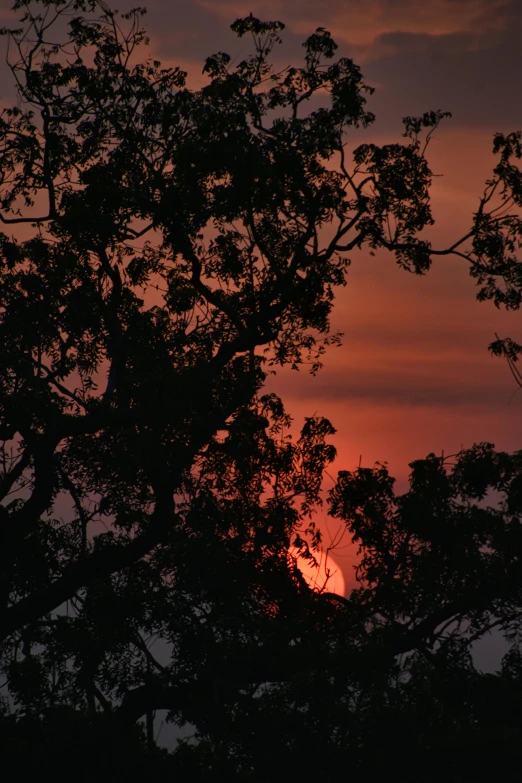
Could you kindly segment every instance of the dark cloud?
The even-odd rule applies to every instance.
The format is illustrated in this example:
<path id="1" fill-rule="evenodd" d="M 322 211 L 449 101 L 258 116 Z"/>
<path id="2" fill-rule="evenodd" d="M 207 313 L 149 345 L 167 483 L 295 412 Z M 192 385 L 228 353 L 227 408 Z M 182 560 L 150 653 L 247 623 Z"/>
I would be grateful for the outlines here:
<path id="1" fill-rule="evenodd" d="M 297 30 L 311 29 L 316 25 L 326 26 L 340 38 L 353 44 L 367 43 L 380 33 L 399 30 L 414 32 L 447 32 L 479 27 L 485 14 L 501 12 L 505 6 L 510 4 L 509 0 L 432 0 L 428 3 L 420 3 L 416 0 L 323 0 L 319 3 L 315 0 L 200 0 L 200 5 L 226 16 L 230 13 L 245 14 L 251 11 L 262 18 L 278 18 Z"/>
<path id="2" fill-rule="evenodd" d="M 197 84 L 206 56 L 223 49 L 238 59 L 249 53 L 250 41 L 236 37 L 229 29 L 234 19 L 252 12 L 263 18 L 278 18 L 289 24 L 283 35 L 285 44 L 273 54 L 278 63 L 296 62 L 302 57 L 302 41 L 318 24 L 327 27 L 340 42 L 339 54 L 350 56 L 362 64 L 366 80 L 378 88 L 368 107 L 378 115 L 379 126 L 396 127 L 402 116 L 440 108 L 454 112 L 453 124 L 486 126 L 505 131 L 522 127 L 522 103 L 518 99 L 520 73 L 522 69 L 522 0 L 433 0 L 428 4 L 414 0 L 300 0 L 151 0 L 145 0 L 148 10 L 145 22 L 151 37 L 151 47 L 158 58 L 185 66 Z M 124 11 L 135 5 L 135 0 L 115 0 L 114 4 Z M 0 0 L 0 19 L 10 10 L 12 0 Z"/>
<path id="3" fill-rule="evenodd" d="M 453 112 L 453 123 L 459 125 L 487 126 L 493 129 L 508 132 L 522 127 L 522 104 L 518 98 L 522 68 L 522 11 L 519 2 L 504 5 L 501 15 L 488 27 L 489 14 L 485 13 L 478 19 L 474 28 L 466 31 L 440 35 L 422 33 L 390 32 L 379 36 L 365 53 L 365 73 L 369 82 L 379 86 L 372 105 L 377 114 L 397 118 L 405 114 L 417 114 L 430 109 L 441 108 Z"/>
<path id="4" fill-rule="evenodd" d="M 149 0 L 146 20 L 156 52 L 160 56 L 175 61 L 179 59 L 203 65 L 207 57 L 220 50 L 236 52 L 239 47 L 236 36 L 230 31 L 230 24 L 234 21 L 235 17 L 228 20 L 216 12 L 189 0 L 174 0 L 168 3 L 161 0 Z"/>
<path id="5" fill-rule="evenodd" d="M 367 81 L 378 88 L 370 104 L 382 124 L 396 123 L 403 115 L 421 113 L 429 109 L 442 108 L 453 112 L 453 123 L 461 125 L 483 125 L 508 131 L 522 126 L 522 104 L 517 99 L 522 62 L 522 3 L 518 0 L 434 0 L 428 4 L 420 4 L 415 0 L 328 0 L 319 4 L 313 0 L 248 1 L 222 2 L 207 0 L 203 3 L 177 2 L 167 5 L 157 0 L 151 5 L 150 21 L 161 43 L 160 51 L 170 57 L 201 61 L 217 47 L 238 55 L 248 44 L 236 40 L 227 27 L 235 17 L 252 12 L 263 18 L 278 18 L 289 24 L 284 33 L 285 46 L 275 54 L 279 58 L 293 60 L 301 56 L 301 41 L 319 25 L 327 27 L 340 43 L 339 54 L 350 56 L 362 64 Z"/>
<path id="6" fill-rule="evenodd" d="M 319 4 L 312 0 L 240 1 L 225 3 L 209 0 L 202 2 L 151 0 L 147 22 L 159 57 L 191 64 L 194 75 L 198 75 L 206 56 L 221 49 L 240 59 L 249 51 L 249 40 L 237 40 L 228 27 L 235 18 L 252 12 L 262 18 L 278 18 L 289 24 L 283 34 L 284 44 L 273 54 L 279 62 L 296 62 L 302 57 L 302 40 L 319 25 L 329 28 L 340 44 L 339 54 L 350 56 L 362 65 L 366 80 L 378 88 L 368 107 L 377 114 L 380 127 L 396 127 L 402 116 L 440 108 L 453 112 L 453 125 L 485 126 L 504 131 L 522 127 L 522 103 L 517 99 L 522 68 L 522 5 L 520 0 L 435 0 L 428 5 L 409 0 L 328 0 Z"/>
<path id="7" fill-rule="evenodd" d="M 324 369 L 315 377 L 302 378 L 285 373 L 270 381 L 269 386 L 286 398 L 320 401 L 323 407 L 329 403 L 345 402 L 349 404 L 362 402 L 378 406 L 393 406 L 461 409 L 466 408 L 501 408 L 510 405 L 522 406 L 522 389 L 518 393 L 505 374 L 497 372 L 485 376 L 478 367 L 463 368 L 463 362 L 434 365 L 420 363 L 418 368 L 402 364 L 395 370 L 388 368 L 365 369 L 356 366 L 350 367 Z"/>

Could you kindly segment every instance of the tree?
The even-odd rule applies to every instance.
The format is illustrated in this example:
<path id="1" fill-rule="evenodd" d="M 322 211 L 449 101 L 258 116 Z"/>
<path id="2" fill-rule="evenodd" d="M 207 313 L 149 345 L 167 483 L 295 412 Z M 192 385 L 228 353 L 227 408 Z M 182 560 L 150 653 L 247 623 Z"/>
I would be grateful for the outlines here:
<path id="1" fill-rule="evenodd" d="M 384 466 L 341 473 L 329 497 L 329 514 L 343 521 L 360 548 L 359 587 L 347 598 L 326 594 L 313 596 L 304 621 L 297 624 L 302 598 L 292 610 L 294 646 L 278 645 L 280 665 L 277 671 L 265 671 L 266 683 L 255 694 L 239 691 L 221 699 L 219 720 L 201 727 L 201 744 L 185 747 L 175 757 L 188 778 L 266 780 L 273 774 L 310 778 L 320 774 L 332 781 L 344 780 L 347 772 L 376 779 L 387 771 L 408 781 L 479 780 L 488 778 L 496 770 L 510 778 L 520 759 L 522 573 L 521 499 L 522 453 L 497 453 L 490 444 L 480 444 L 447 460 L 431 455 L 412 464 L 409 490 L 398 497 L 393 490 L 394 482 Z M 511 644 L 499 674 L 483 674 L 476 670 L 471 656 L 473 644 L 494 628 L 500 629 Z"/>
<path id="2" fill-rule="evenodd" d="M 489 293 L 502 277 L 516 288 L 515 263 L 494 239 L 512 226 L 496 216 L 493 194 L 505 183 L 504 202 L 513 196 L 512 141 L 497 142 L 503 164 L 485 193 L 471 233 L 445 250 L 435 250 L 420 234 L 431 219 L 426 145 L 443 112 L 405 119 L 404 144 L 360 145 L 349 166 L 345 131 L 371 123 L 361 71 L 350 59 L 334 60 L 336 45 L 322 28 L 304 43 L 304 65 L 276 71 L 269 62 L 283 24 L 246 17 L 231 26 L 239 36 L 250 35 L 254 53 L 234 67 L 224 52 L 206 60 L 207 85 L 196 92 L 185 87 L 185 73 L 153 61 L 137 62 L 138 47 L 146 41 L 138 10 L 122 18 L 98 0 L 16 2 L 23 15 L 19 31 L 9 31 L 20 103 L 1 116 L 0 220 L 9 232 L 26 223 L 33 231 L 29 239 L 1 235 L 0 336 L 0 430 L 3 471 L 0 486 L 0 633 L 3 667 L 22 720 L 74 726 L 97 735 L 100 709 L 115 737 L 146 715 L 150 747 L 153 710 L 165 708 L 178 723 L 193 722 L 201 739 L 196 750 L 183 746 L 175 763 L 191 779 L 236 775 L 262 780 L 258 729 L 269 719 L 282 733 L 275 745 L 281 768 L 289 768 L 312 735 L 330 751 L 332 781 L 350 754 L 360 755 L 375 719 L 377 694 L 388 693 L 398 675 L 397 656 L 441 639 L 432 602 L 446 606 L 431 578 L 436 532 L 399 534 L 399 526 L 433 505 L 437 483 L 448 482 L 444 509 L 428 519 L 463 526 L 465 513 L 454 505 L 462 490 L 432 458 L 425 483 L 405 500 L 394 501 L 386 472 L 342 476 L 332 498 L 332 512 L 345 519 L 364 546 L 362 588 L 347 601 L 310 591 L 287 553 L 293 543 L 311 557 L 319 536 L 309 517 L 320 500 L 321 472 L 333 457 L 330 423 L 308 418 L 297 443 L 291 439 L 282 402 L 261 392 L 270 367 L 308 363 L 317 371 L 323 349 L 340 338 L 328 329 L 335 288 L 344 284 L 350 250 L 388 248 L 408 271 L 424 273 L 433 255 L 463 252 Z M 497 603 L 505 615 L 514 594 L 498 595 L 492 587 L 481 602 L 447 609 L 440 622 L 477 616 L 482 634 Z M 476 602 L 476 581 L 489 563 L 474 538 L 459 576 Z M 365 480 L 373 490 L 364 531 L 352 490 L 363 491 Z M 169 661 L 161 664 L 147 643 L 158 635 L 168 645 Z M 508 539 L 501 538 L 494 574 L 500 574 Z M 410 689 L 392 691 L 414 703 L 419 673 Z M 394 569 L 406 575 L 402 592 L 392 577 Z M 66 38 L 59 44 L 60 19 L 68 22 Z"/>
<path id="3" fill-rule="evenodd" d="M 232 69 L 224 53 L 207 59 L 208 86 L 196 92 L 184 88 L 184 74 L 152 62 L 132 66 L 136 47 L 144 41 L 137 11 L 130 15 L 128 33 L 122 34 L 115 14 L 99 2 L 44 3 L 42 16 L 23 1 L 25 29 L 10 34 L 20 56 L 13 66 L 23 107 L 5 110 L 2 120 L 2 223 L 35 225 L 35 236 L 23 242 L 2 236 L 2 427 L 5 473 L 1 492 L 16 498 L 2 506 L 2 639 L 72 599 L 77 591 L 140 560 L 160 545 L 179 517 L 174 497 L 206 448 L 260 389 L 266 372 L 258 347 L 269 349 L 268 364 L 300 363 L 307 354 L 313 362 L 330 337 L 328 319 L 335 287 L 344 283 L 345 252 L 366 242 L 378 247 L 388 214 L 396 217 L 396 237 L 414 237 L 430 219 L 427 197 L 430 174 L 411 121 L 406 122 L 409 143 L 385 148 L 384 161 L 373 161 L 378 149 L 359 151 L 353 176 L 344 167 L 333 172 L 326 162 L 343 155 L 343 129 L 372 121 L 364 106 L 364 86 L 359 69 L 346 58 L 327 66 L 336 46 L 327 32 L 319 31 L 305 43 L 305 66 L 273 74 L 267 61 L 282 25 L 248 18 L 232 25 L 239 35 L 252 34 L 256 53 Z M 43 534 L 67 537 L 34 583 L 25 584 L 30 544 L 39 551 Z M 75 520 L 58 531 L 48 517 L 60 493 L 68 494 L 76 509 Z M 46 42 L 54 21 L 69 17 L 69 38 L 61 45 Z M 329 94 L 332 105 L 302 116 L 305 104 L 320 90 Z M 363 161 L 370 161 L 366 187 L 384 180 L 372 198 L 359 185 Z M 93 519 L 110 519 L 111 533 L 89 536 Z M 426 127 L 436 126 L 440 113 L 424 117 Z M 319 230 L 332 224 L 334 229 L 325 241 Z M 417 272 L 426 263 L 411 260 Z M 83 58 L 94 51 L 92 66 Z M 40 211 L 43 194 L 49 209 Z"/>

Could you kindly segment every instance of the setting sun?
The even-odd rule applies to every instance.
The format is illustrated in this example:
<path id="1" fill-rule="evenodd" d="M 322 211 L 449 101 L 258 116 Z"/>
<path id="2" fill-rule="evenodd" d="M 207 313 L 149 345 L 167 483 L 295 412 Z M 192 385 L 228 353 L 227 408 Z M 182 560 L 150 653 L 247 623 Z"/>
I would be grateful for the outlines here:
<path id="1" fill-rule="evenodd" d="M 290 554 L 295 560 L 297 565 L 310 587 L 319 592 L 331 592 L 340 595 L 344 595 L 346 587 L 342 571 L 330 555 L 323 552 L 315 554 L 317 565 L 300 555 L 298 549 L 291 547 Z"/>

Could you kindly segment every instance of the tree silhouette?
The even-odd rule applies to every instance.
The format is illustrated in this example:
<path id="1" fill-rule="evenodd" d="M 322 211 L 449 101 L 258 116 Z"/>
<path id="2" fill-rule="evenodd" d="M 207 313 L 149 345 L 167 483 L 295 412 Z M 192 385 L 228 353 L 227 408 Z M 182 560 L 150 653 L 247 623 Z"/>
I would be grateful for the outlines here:
<path id="1" fill-rule="evenodd" d="M 99 0 L 17 2 L 22 27 L 9 35 L 20 104 L 1 113 L 0 221 L 7 227 L 29 225 L 31 238 L 0 237 L 0 429 L 2 464 L 0 518 L 0 632 L 2 664 L 9 692 L 2 726 L 5 746 L 24 774 L 37 773 L 45 759 L 59 759 L 61 740 L 69 747 L 55 775 L 69 775 L 76 753 L 85 756 L 84 777 L 171 773 L 188 780 L 269 780 L 275 764 L 281 775 L 320 773 L 333 782 L 350 770 L 383 772 L 401 732 L 417 731 L 402 779 L 418 780 L 418 766 L 435 747 L 446 757 L 454 780 L 462 779 L 459 747 L 475 753 L 490 730 L 484 704 L 493 697 L 508 716 L 520 684 L 517 638 L 520 609 L 518 566 L 521 455 L 498 454 L 486 443 L 458 456 L 452 469 L 433 455 L 413 466 L 411 491 L 397 499 L 385 467 L 340 474 L 329 508 L 361 545 L 360 587 L 347 598 L 310 590 L 288 552 L 293 545 L 310 558 L 321 539 L 312 517 L 321 501 L 322 472 L 334 457 L 331 423 L 311 417 L 295 440 L 281 400 L 261 389 L 271 366 L 309 364 L 315 373 L 325 347 L 339 340 L 328 324 L 336 287 L 344 285 L 351 249 L 389 249 L 407 271 L 425 273 L 433 255 L 464 254 L 486 297 L 515 308 L 520 281 L 514 249 L 518 223 L 499 208 L 518 201 L 515 136 L 495 140 L 501 161 L 485 191 L 470 233 L 446 249 L 435 250 L 420 234 L 431 221 L 426 147 L 444 112 L 405 118 L 403 144 L 360 145 L 349 163 L 344 134 L 372 122 L 360 69 L 348 58 L 335 60 L 336 43 L 321 27 L 304 43 L 304 64 L 276 71 L 270 58 L 284 25 L 248 17 L 231 25 L 238 36 L 251 36 L 253 54 L 234 66 L 224 52 L 206 59 L 206 86 L 190 91 L 183 72 L 150 60 L 135 64 L 145 38 L 138 10 L 120 17 Z M 471 643 L 496 624 L 514 641 L 502 675 L 484 680 L 469 661 Z M 173 758 L 154 749 L 153 712 L 165 708 L 175 723 L 195 726 L 197 743 L 182 742 Z M 505 763 L 518 760 L 518 730 L 510 730 Z M 504 496 L 503 506 L 484 508 L 489 489 Z M 160 638 L 167 653 L 163 663 L 149 642 Z M 146 717 L 148 747 L 134 724 Z M 311 742 L 321 753 L 311 759 Z"/>

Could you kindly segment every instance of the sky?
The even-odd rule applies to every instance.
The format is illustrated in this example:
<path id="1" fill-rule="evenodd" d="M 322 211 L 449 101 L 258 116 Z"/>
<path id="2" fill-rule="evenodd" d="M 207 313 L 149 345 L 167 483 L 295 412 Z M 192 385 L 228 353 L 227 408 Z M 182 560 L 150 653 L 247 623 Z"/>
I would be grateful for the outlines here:
<path id="1" fill-rule="evenodd" d="M 462 259 L 438 258 L 427 276 L 412 276 L 396 266 L 392 257 L 384 253 L 372 259 L 365 251 L 353 256 L 345 289 L 337 297 L 332 324 L 344 333 L 342 346 L 326 353 L 323 369 L 316 377 L 284 370 L 269 382 L 282 396 L 297 422 L 312 414 L 327 416 L 338 430 L 334 440 L 339 454 L 331 472 L 386 461 L 404 491 L 411 461 L 432 452 L 450 454 L 481 440 L 495 443 L 498 449 L 511 450 L 521 448 L 522 396 L 503 361 L 489 355 L 488 346 L 498 335 L 522 339 L 520 313 L 505 313 L 475 299 L 477 289 Z M 286 24 L 278 59 L 293 63 L 302 56 L 301 42 L 319 26 L 327 28 L 339 45 L 338 55 L 351 57 L 361 66 L 366 82 L 376 88 L 367 106 L 378 117 L 364 139 L 383 143 L 401 141 L 401 117 L 439 108 L 453 114 L 439 129 L 428 153 L 435 177 L 432 191 L 435 225 L 429 234 L 435 247 L 444 247 L 466 232 L 493 164 L 492 134 L 522 129 L 522 102 L 520 98 L 522 3 L 518 0 L 433 0 L 428 4 L 409 0 L 214 0 L 169 2 L 153 0 L 149 4 L 148 23 L 158 56 L 183 66 L 197 83 L 205 56 L 221 49 L 237 57 L 245 55 L 245 40 L 237 41 L 227 28 L 233 20 L 251 12 L 262 19 L 278 19 Z M 339 561 L 349 582 L 354 553 L 349 547 Z"/>
<path id="2" fill-rule="evenodd" d="M 352 57 L 362 68 L 366 82 L 376 88 L 367 105 L 378 117 L 363 139 L 383 143 L 401 140 L 401 117 L 438 109 L 451 111 L 453 116 L 437 130 L 428 156 L 436 177 L 432 190 L 435 225 L 429 232 L 434 246 L 444 247 L 466 232 L 494 160 L 491 152 L 493 133 L 522 129 L 520 82 L 522 71 L 522 0 L 372 0 L 149 0 L 146 21 L 154 56 L 188 70 L 190 85 L 203 84 L 202 67 L 206 57 L 219 50 L 227 51 L 234 57 L 244 57 L 248 43 L 230 33 L 229 26 L 236 18 L 251 13 L 263 19 L 277 19 L 287 24 L 277 58 L 286 65 L 302 58 L 302 41 L 318 27 L 328 28 L 339 45 L 338 55 Z M 510 450 L 521 448 L 522 396 L 503 361 L 490 355 L 487 348 L 497 334 L 522 340 L 520 314 L 500 312 L 490 303 L 475 302 L 476 288 L 462 259 L 438 258 L 427 276 L 417 278 L 398 268 L 390 255 L 353 254 L 346 287 L 337 297 L 332 324 L 344 333 L 343 345 L 326 353 L 323 370 L 316 376 L 284 370 L 270 381 L 270 388 L 281 394 L 297 423 L 311 414 L 327 416 L 338 430 L 334 441 L 339 454 L 331 472 L 386 461 L 401 490 L 405 490 L 409 463 L 432 452 L 450 454 L 479 441 L 494 442 L 499 449 Z M 0 24 L 9 17 L 10 0 L 0 0 Z M 353 552 L 339 561 L 349 582 Z M 5 100 L 7 87 L 0 69 L 0 100 Z M 136 4 L 127 0 L 112 5 L 124 10 Z"/>

